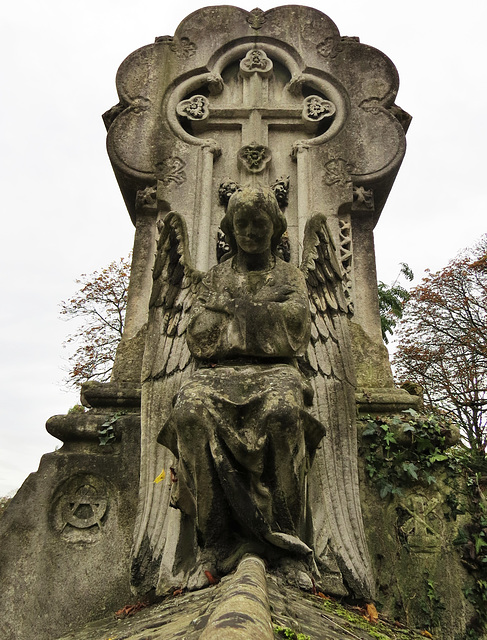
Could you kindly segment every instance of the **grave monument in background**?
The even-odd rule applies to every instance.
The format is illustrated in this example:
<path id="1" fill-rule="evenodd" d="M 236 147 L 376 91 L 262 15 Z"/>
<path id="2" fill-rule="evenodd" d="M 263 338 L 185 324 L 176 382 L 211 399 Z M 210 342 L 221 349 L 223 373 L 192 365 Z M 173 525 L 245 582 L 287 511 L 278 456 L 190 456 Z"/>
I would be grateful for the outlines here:
<path id="1" fill-rule="evenodd" d="M 38 472 L 28 477 L 1 523 L 2 639 L 57 638 L 136 599 L 188 589 L 187 606 L 215 579 L 236 570 L 236 583 L 252 564 L 289 585 L 372 602 L 376 597 L 391 614 L 415 624 L 417 610 L 405 600 L 411 583 L 419 590 L 423 568 L 441 578 L 446 555 L 426 541 L 392 585 L 390 574 L 402 552 L 391 504 L 380 503 L 365 482 L 357 449 L 356 413 L 388 414 L 419 406 L 419 398 L 395 387 L 380 327 L 373 233 L 405 153 L 405 134 L 411 118 L 395 103 L 398 86 L 397 70 L 384 54 L 352 37 L 341 37 L 332 20 L 315 9 L 292 5 L 249 12 L 228 5 L 200 9 L 183 20 L 173 37 L 165 36 L 129 55 L 117 73 L 118 104 L 104 114 L 109 157 L 136 231 L 124 333 L 109 384 L 87 383 L 81 392 L 86 413 L 52 417 L 47 430 L 64 443 L 61 449 L 43 457 Z M 454 603 L 459 560 L 449 559 L 456 581 L 444 580 L 448 609 L 440 623 L 444 638 L 452 638 L 466 627 L 467 603 Z M 428 493 L 409 497 L 410 521 L 402 534 L 418 539 Z M 220 619 L 208 617 L 186 637 L 205 637 L 204 626 Z M 455 530 L 442 527 L 450 549 Z M 186 621 L 184 606 L 179 610 L 181 635 Z M 425 525 L 423 538 L 431 538 L 431 528 Z"/>

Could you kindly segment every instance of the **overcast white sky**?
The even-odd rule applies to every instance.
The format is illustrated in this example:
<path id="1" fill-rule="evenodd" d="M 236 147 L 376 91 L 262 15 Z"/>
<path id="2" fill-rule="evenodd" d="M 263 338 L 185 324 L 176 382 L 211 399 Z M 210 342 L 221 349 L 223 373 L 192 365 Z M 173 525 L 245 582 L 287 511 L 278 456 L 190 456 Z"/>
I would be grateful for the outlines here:
<path id="1" fill-rule="evenodd" d="M 62 390 L 67 353 L 61 347 L 71 325 L 59 319 L 59 303 L 76 291 L 75 279 L 129 253 L 134 232 L 105 152 L 105 131 L 100 115 L 116 103 L 115 74 L 120 63 L 130 52 L 153 41 L 155 36 L 172 35 L 185 15 L 209 3 L 189 1 L 180 4 L 153 0 L 17 0 L 4 8 L 0 27 L 1 75 L 0 127 L 2 216 L 0 343 L 0 496 L 19 487 L 27 474 L 36 470 L 41 456 L 60 444 L 45 431 L 44 422 L 52 415 L 65 412 L 79 400 L 76 393 Z M 486 79 L 487 47 L 485 35 L 487 4 L 478 0 L 465 0 L 454 5 L 440 0 L 410 0 L 406 4 L 384 0 L 332 0 L 308 3 L 324 12 L 336 23 L 342 35 L 355 36 L 386 53 L 396 65 L 402 81 L 397 103 L 413 116 L 406 157 L 375 233 L 379 279 L 393 282 L 401 261 L 407 261 L 420 281 L 425 268 L 440 269 L 459 249 L 472 244 L 486 229 L 482 171 L 487 147 L 486 108 Z M 257 0 L 235 3 L 247 10 L 254 8 Z M 279 4 L 268 1 L 259 3 L 263 11 Z"/>

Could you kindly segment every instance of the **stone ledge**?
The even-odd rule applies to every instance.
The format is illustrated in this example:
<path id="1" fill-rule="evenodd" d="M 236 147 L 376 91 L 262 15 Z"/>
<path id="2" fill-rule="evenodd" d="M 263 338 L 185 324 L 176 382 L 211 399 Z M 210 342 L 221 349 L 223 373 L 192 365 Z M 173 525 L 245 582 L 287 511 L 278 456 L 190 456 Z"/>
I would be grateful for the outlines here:
<path id="1" fill-rule="evenodd" d="M 91 623 L 80 629 L 62 636 L 59 640 L 106 640 L 110 638 L 121 640 L 208 640 L 270 640 L 274 639 L 273 625 L 289 628 L 296 632 L 308 635 L 314 640 L 343 640 L 350 637 L 359 637 L 363 640 L 373 640 L 373 636 L 323 607 L 323 599 L 285 584 L 276 576 L 267 574 L 262 560 L 255 556 L 247 556 L 240 563 L 235 573 L 223 578 L 220 583 L 201 590 L 167 598 L 164 602 L 147 607 L 132 617 L 117 621 L 113 617 Z"/>
<path id="2" fill-rule="evenodd" d="M 141 388 L 132 384 L 124 384 L 112 382 L 108 383 L 92 382 L 88 382 L 82 385 L 81 394 L 81 400 L 83 405 L 96 408 L 113 407 L 139 408 L 141 401 Z"/>
<path id="3" fill-rule="evenodd" d="M 403 389 L 393 388 L 362 388 L 357 391 L 356 396 L 357 408 L 359 413 L 398 413 L 411 408 L 420 412 L 422 401 L 419 396 L 412 395 Z"/>
<path id="4" fill-rule="evenodd" d="M 209 619 L 206 627 L 201 636 L 201 640 L 219 639 L 224 640 L 246 640 L 250 638 L 257 640 L 273 640 L 273 627 L 271 617 L 269 600 L 267 591 L 265 565 L 260 558 L 253 556 L 248 556 L 243 558 L 216 607 Z"/>

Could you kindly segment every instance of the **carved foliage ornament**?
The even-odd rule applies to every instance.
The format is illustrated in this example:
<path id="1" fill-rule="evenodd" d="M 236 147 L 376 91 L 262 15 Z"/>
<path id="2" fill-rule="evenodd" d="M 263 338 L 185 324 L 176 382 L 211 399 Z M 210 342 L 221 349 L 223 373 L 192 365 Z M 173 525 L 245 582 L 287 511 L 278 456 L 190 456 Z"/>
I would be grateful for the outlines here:
<path id="1" fill-rule="evenodd" d="M 184 170 L 186 164 L 180 157 L 172 156 L 174 157 L 169 157 L 156 164 L 156 177 L 166 187 L 173 183 L 178 186 L 182 184 L 186 181 L 186 174 Z"/>
<path id="2" fill-rule="evenodd" d="M 254 8 L 250 13 L 247 19 L 248 24 L 253 28 L 257 30 L 263 26 L 266 21 L 265 15 L 264 11 L 258 8 Z"/>
<path id="3" fill-rule="evenodd" d="M 309 121 L 318 122 L 324 119 L 330 118 L 336 113 L 336 108 L 333 103 L 316 95 L 313 95 L 306 98 L 303 105 L 303 118 Z"/>
<path id="4" fill-rule="evenodd" d="M 231 196 L 241 187 L 238 183 L 230 179 L 228 179 L 220 184 L 218 193 L 219 197 L 220 204 L 226 207 Z"/>
<path id="5" fill-rule="evenodd" d="M 136 208 L 137 212 L 146 211 L 157 211 L 157 187 L 153 185 L 150 185 L 145 188 L 137 191 L 136 198 Z"/>
<path id="6" fill-rule="evenodd" d="M 319 43 L 316 48 L 319 55 L 326 59 L 329 58 L 334 59 L 343 49 L 339 40 L 332 36 L 329 36 Z"/>
<path id="7" fill-rule="evenodd" d="M 247 77 L 255 73 L 258 73 L 264 76 L 268 75 L 272 72 L 273 64 L 264 51 L 260 49 L 252 49 L 246 54 L 245 58 L 240 61 L 240 70 L 243 76 Z"/>
<path id="8" fill-rule="evenodd" d="M 262 172 L 270 160 L 271 158 L 271 152 L 269 148 L 253 141 L 251 144 L 243 146 L 238 153 L 238 162 L 251 173 L 258 173 Z"/>
<path id="9" fill-rule="evenodd" d="M 353 168 L 352 164 L 341 158 L 337 158 L 331 160 L 325 164 L 325 174 L 324 179 L 326 184 L 329 185 L 338 184 L 336 185 L 344 186 L 352 182 L 350 174 Z"/>
<path id="10" fill-rule="evenodd" d="M 188 59 L 195 55 L 197 48 L 196 44 L 186 37 L 179 39 L 167 35 L 165 36 L 160 36 L 155 38 L 155 43 L 162 44 L 169 44 L 170 50 L 179 58 L 184 59 Z"/>
<path id="11" fill-rule="evenodd" d="M 170 49 L 175 53 L 178 58 L 184 59 L 188 59 L 194 56 L 196 52 L 197 48 L 196 44 L 186 37 L 182 37 L 179 41 L 175 40 L 170 44 Z"/>
<path id="12" fill-rule="evenodd" d="M 374 197 L 373 190 L 368 190 L 361 186 L 353 186 L 353 198 L 352 211 L 374 211 Z"/>
<path id="13" fill-rule="evenodd" d="M 204 95 L 195 95 L 188 99 L 180 102 L 176 108 L 177 114 L 190 120 L 197 121 L 203 121 L 209 117 L 209 101 Z"/>
<path id="14" fill-rule="evenodd" d="M 270 187 L 273 191 L 277 201 L 281 209 L 287 207 L 289 198 L 289 194 L 290 180 L 289 176 L 278 178 Z"/>
<path id="15" fill-rule="evenodd" d="M 281 210 L 287 207 L 289 198 L 290 178 L 282 176 L 277 179 L 270 186 L 275 196 Z M 227 179 L 220 184 L 218 193 L 220 204 L 226 208 L 230 197 L 238 190 L 242 188 L 240 184 L 231 179 Z"/>

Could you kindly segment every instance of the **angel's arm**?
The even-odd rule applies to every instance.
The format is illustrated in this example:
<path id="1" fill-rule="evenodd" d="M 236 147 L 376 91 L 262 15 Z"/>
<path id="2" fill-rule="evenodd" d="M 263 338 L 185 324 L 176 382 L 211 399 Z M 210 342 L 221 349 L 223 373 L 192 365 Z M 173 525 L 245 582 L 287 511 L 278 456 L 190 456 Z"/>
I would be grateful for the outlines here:
<path id="1" fill-rule="evenodd" d="M 241 327 L 241 331 L 245 338 L 245 349 L 248 354 L 263 357 L 278 357 L 291 358 L 304 353 L 308 344 L 310 319 L 307 290 L 303 275 L 294 267 L 287 265 L 280 277 L 274 276 L 274 285 L 266 288 L 253 298 L 237 300 L 235 316 Z"/>

